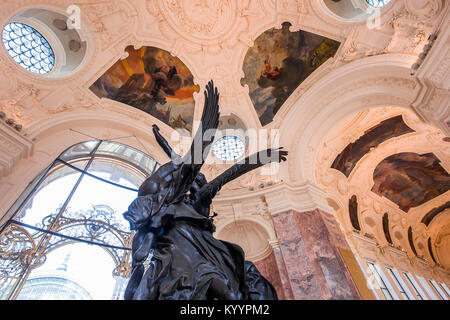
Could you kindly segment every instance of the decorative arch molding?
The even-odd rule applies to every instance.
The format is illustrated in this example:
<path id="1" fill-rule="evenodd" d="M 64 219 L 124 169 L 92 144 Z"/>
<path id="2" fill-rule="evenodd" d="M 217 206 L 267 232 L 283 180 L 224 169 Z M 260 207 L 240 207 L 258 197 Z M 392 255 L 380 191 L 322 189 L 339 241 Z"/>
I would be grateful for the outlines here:
<path id="1" fill-rule="evenodd" d="M 298 100 L 289 108 L 282 108 L 274 121 L 280 129 L 280 143 L 290 151 L 289 173 L 285 172 L 285 178 L 294 181 L 303 181 L 307 180 L 315 182 L 314 169 L 318 148 L 325 136 L 336 124 L 357 112 L 378 107 L 395 106 L 409 109 L 409 104 L 413 101 L 417 93 L 417 83 L 409 74 L 410 64 L 416 59 L 409 55 L 388 54 L 361 59 L 337 68 L 324 75 L 320 81 L 314 84 L 305 92 L 299 87 L 293 94 Z"/>

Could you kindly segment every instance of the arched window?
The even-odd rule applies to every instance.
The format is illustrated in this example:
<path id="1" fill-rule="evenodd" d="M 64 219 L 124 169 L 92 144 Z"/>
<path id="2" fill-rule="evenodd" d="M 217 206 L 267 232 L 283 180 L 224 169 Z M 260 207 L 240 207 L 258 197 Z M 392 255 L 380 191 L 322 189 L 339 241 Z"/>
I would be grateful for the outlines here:
<path id="1" fill-rule="evenodd" d="M 376 8 L 380 8 L 384 6 L 390 2 L 390 0 L 366 0 L 367 4 L 368 4 L 372 7 Z"/>
<path id="2" fill-rule="evenodd" d="M 25 24 L 18 22 L 13 22 L 6 25 L 3 30 L 2 35 L 3 44 L 12 58 L 22 67 L 29 71 L 40 74 L 50 73 L 55 65 L 55 56 L 53 50 L 48 42 L 43 35 L 33 28 Z"/>
<path id="3" fill-rule="evenodd" d="M 134 148 L 116 142 L 92 140 L 78 144 L 66 150 L 46 169 L 30 183 L 27 189 L 8 212 L 9 220 L 0 230 L 0 299 L 53 299 L 58 296 L 64 299 L 117 299 L 122 298 L 129 273 L 131 240 L 133 235 L 129 228 L 129 223 L 123 218 L 122 214 L 136 197 L 139 186 L 159 165 L 154 159 Z"/>
<path id="4" fill-rule="evenodd" d="M 224 136 L 218 140 L 214 143 L 212 148 L 214 155 L 222 160 L 227 161 L 231 161 L 235 160 L 239 158 L 244 154 L 245 150 L 245 145 L 243 141 L 239 137 L 235 136 Z"/>
<path id="5" fill-rule="evenodd" d="M 53 10 L 40 7 L 29 7 L 26 9 L 18 12 L 10 18 L 7 24 L 3 26 L 2 33 L 2 39 L 4 48 L 18 65 L 28 71 L 33 75 L 41 79 L 52 79 L 70 77 L 82 68 L 92 52 L 88 43 L 88 32 L 86 28 L 82 26 L 76 14 L 69 17 L 68 14 Z"/>

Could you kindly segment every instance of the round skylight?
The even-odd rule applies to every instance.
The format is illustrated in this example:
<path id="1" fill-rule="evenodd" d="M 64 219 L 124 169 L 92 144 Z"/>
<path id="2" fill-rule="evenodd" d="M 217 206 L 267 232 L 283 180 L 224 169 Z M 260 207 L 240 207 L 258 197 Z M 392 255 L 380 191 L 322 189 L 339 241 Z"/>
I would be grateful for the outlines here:
<path id="1" fill-rule="evenodd" d="M 390 0 L 366 0 L 367 4 L 371 6 L 372 7 L 376 8 L 380 8 L 384 6 L 390 2 Z"/>
<path id="2" fill-rule="evenodd" d="M 215 142 L 212 148 L 214 155 L 220 159 L 226 161 L 230 161 L 235 160 L 241 157 L 245 150 L 245 145 L 242 140 L 235 136 L 224 136 Z"/>
<path id="3" fill-rule="evenodd" d="M 17 22 L 12 22 L 5 26 L 2 33 L 3 44 L 12 58 L 22 67 L 31 72 L 41 74 L 45 74 L 51 71 L 55 65 L 55 55 L 48 41 L 35 29 L 25 24 Z"/>

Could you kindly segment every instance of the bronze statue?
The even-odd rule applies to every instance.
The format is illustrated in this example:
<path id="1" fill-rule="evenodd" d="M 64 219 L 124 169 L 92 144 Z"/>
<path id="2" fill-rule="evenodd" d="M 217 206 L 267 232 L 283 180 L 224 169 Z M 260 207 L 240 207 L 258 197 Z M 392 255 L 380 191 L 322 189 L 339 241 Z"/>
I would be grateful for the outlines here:
<path id="1" fill-rule="evenodd" d="M 214 227 L 213 219 L 216 214 L 210 215 L 210 205 L 214 197 L 224 184 L 271 161 L 286 161 L 287 152 L 280 149 L 270 149 L 259 152 L 242 160 L 208 183 L 200 170 L 209 152 L 218 123 L 219 119 L 219 95 L 211 80 L 204 91 L 205 102 L 201 120 L 201 126 L 196 133 L 189 152 L 183 157 L 176 154 L 161 134 L 157 126 L 153 125 L 153 132 L 158 143 L 172 160 L 159 168 L 140 186 L 137 199 L 132 202 L 124 216 L 130 223 L 131 229 L 136 231 L 132 245 L 132 273 L 124 295 L 126 300 L 161 300 L 168 299 L 205 300 L 210 299 L 243 300 L 277 299 L 276 291 L 251 262 L 245 260 L 243 250 L 238 245 L 213 238 Z M 148 270 L 143 266 L 146 259 L 150 259 Z M 206 132 L 210 135 L 209 139 L 205 139 Z"/>

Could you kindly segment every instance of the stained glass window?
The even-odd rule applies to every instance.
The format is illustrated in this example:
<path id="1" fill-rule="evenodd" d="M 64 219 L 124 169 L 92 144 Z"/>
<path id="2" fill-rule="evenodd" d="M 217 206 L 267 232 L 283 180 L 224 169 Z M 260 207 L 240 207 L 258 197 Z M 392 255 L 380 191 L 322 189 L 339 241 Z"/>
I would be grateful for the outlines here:
<path id="1" fill-rule="evenodd" d="M 366 0 L 367 3 L 372 7 L 376 8 L 380 8 L 384 6 L 390 2 L 390 0 Z"/>
<path id="2" fill-rule="evenodd" d="M 55 55 L 48 41 L 35 29 L 25 24 L 17 22 L 12 22 L 5 26 L 2 33 L 3 44 L 12 58 L 22 67 L 31 72 L 41 74 L 45 74 L 51 71 L 55 65 Z"/>
<path id="3" fill-rule="evenodd" d="M 213 152 L 215 156 L 222 160 L 229 161 L 235 160 L 242 156 L 245 150 L 245 146 L 242 140 L 235 136 L 224 136 L 214 143 L 213 148 Z"/>
<path id="4" fill-rule="evenodd" d="M 122 299 L 129 276 L 130 251 L 133 232 L 122 214 L 136 197 L 139 185 L 160 166 L 154 159 L 138 150 L 119 143 L 95 140 L 80 143 L 66 150 L 41 174 L 33 181 L 10 210 L 11 218 L 6 224 L 0 227 L 0 299 L 66 299 Z"/>

